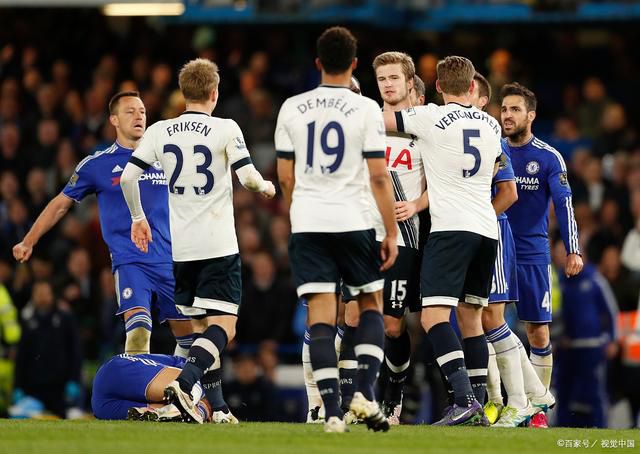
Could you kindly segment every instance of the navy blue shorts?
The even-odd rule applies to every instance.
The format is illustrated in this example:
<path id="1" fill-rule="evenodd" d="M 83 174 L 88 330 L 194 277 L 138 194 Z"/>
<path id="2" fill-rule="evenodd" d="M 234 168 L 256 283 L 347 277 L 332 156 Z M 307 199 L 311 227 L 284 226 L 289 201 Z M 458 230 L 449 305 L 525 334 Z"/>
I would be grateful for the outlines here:
<path id="1" fill-rule="evenodd" d="M 445 305 L 455 307 L 460 300 L 470 304 L 487 305 L 490 291 L 493 267 L 496 259 L 497 245 L 498 241 L 472 232 L 462 231 L 439 231 L 430 234 L 422 258 L 421 281 L 422 307 Z"/>
<path id="2" fill-rule="evenodd" d="M 305 232 L 292 234 L 289 241 L 289 255 L 295 285 L 299 296 L 312 293 L 338 293 L 341 279 L 351 294 L 356 297 L 360 292 L 371 293 L 384 289 L 384 281 L 380 271 L 381 261 L 379 247 L 375 240 L 375 230 L 370 230 L 334 233 Z"/>
<path id="3" fill-rule="evenodd" d="M 239 253 L 233 255 L 193 261 L 181 262 L 174 262 L 174 274 L 176 282 L 175 297 L 175 303 L 180 313 L 194 318 L 217 315 L 237 315 L 241 301 L 242 288 L 241 269 L 241 262 Z"/>
<path id="4" fill-rule="evenodd" d="M 147 388 L 151 382 L 161 370 L 168 366 L 180 368 L 184 365 L 184 359 L 177 357 L 165 355 L 138 355 L 134 356 L 123 354 L 113 357 L 100 367 L 93 382 L 92 403 L 92 410 L 97 419 L 120 420 L 126 419 L 128 409 L 132 407 L 146 406 L 148 402 L 146 394 Z"/>
<path id="5" fill-rule="evenodd" d="M 514 302 L 518 301 L 518 282 L 517 277 L 515 245 L 512 232 L 507 218 L 498 220 L 499 238 L 496 259 L 494 266 L 491 293 L 489 297 L 489 303 L 501 303 Z"/>
<path id="6" fill-rule="evenodd" d="M 551 265 L 527 265 L 517 264 L 517 273 L 519 296 L 519 300 L 516 306 L 519 319 L 526 322 L 541 323 L 548 323 L 552 321 L 551 269 Z"/>
<path id="7" fill-rule="evenodd" d="M 134 263 L 120 265 L 115 268 L 114 275 L 116 286 L 117 301 L 119 306 L 116 315 L 120 315 L 132 309 L 143 308 L 150 314 L 156 314 L 160 323 L 170 320 L 183 320 L 188 319 L 177 311 L 174 301 L 174 278 L 171 264 L 152 264 Z"/>
<path id="8" fill-rule="evenodd" d="M 398 246 L 398 256 L 394 265 L 383 273 L 385 280 L 383 314 L 396 318 L 400 318 L 404 316 L 406 311 L 415 312 L 419 312 L 422 308 L 420 294 L 420 278 L 421 256 L 418 250 L 410 247 L 406 247 Z"/>

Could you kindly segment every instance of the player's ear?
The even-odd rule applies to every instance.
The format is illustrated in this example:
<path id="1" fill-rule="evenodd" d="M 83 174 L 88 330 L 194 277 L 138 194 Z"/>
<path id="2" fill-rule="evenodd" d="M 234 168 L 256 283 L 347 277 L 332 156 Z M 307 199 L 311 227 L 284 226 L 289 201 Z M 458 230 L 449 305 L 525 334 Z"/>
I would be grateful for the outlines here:
<path id="1" fill-rule="evenodd" d="M 410 78 L 407 82 L 408 91 L 410 92 L 415 89 L 414 79 L 412 78 Z"/>
<path id="2" fill-rule="evenodd" d="M 437 93 L 443 94 L 442 93 L 442 91 L 439 80 L 438 78 L 436 81 L 436 89 Z"/>
<path id="3" fill-rule="evenodd" d="M 355 57 L 352 62 L 351 67 L 352 71 L 356 69 L 357 67 L 358 61 L 357 57 Z"/>
<path id="4" fill-rule="evenodd" d="M 117 115 L 113 114 L 109 116 L 109 120 L 112 126 L 117 127 L 119 126 L 119 121 Z"/>
<path id="5" fill-rule="evenodd" d="M 484 108 L 488 105 L 489 101 L 488 97 L 486 96 L 481 96 L 479 102 L 480 100 L 481 109 L 479 110 L 484 110 Z"/>
<path id="6" fill-rule="evenodd" d="M 531 111 L 527 112 L 528 121 L 533 122 L 536 117 L 536 111 Z"/>
<path id="7" fill-rule="evenodd" d="M 323 70 L 322 65 L 319 58 L 316 58 L 315 61 L 315 65 L 318 70 L 321 71 Z"/>
<path id="8" fill-rule="evenodd" d="M 471 80 L 468 92 L 469 95 L 472 95 L 475 88 L 475 79 L 471 79 Z"/>
<path id="9" fill-rule="evenodd" d="M 218 91 L 217 87 L 213 89 L 210 94 L 210 100 L 215 103 L 217 102 L 218 96 Z"/>

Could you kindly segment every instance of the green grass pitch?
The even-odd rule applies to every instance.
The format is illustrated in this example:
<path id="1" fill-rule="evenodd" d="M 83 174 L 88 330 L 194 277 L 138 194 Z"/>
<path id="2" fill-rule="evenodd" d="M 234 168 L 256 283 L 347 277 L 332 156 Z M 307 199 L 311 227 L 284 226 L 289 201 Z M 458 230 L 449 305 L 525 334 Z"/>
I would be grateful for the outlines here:
<path id="1" fill-rule="evenodd" d="M 196 425 L 142 422 L 109 422 L 92 420 L 64 421 L 0 420 L 0 454 L 15 454 L 31 453 L 44 454 L 100 453 L 119 454 L 204 453 L 208 454 L 329 453 L 333 454 L 370 453 L 395 454 L 409 452 L 421 453 L 474 454 L 488 453 L 543 454 L 550 452 L 633 452 L 640 448 L 640 434 L 637 430 L 557 429 L 497 429 L 477 427 L 462 427 L 442 428 L 426 426 L 408 426 L 392 427 L 388 433 L 367 432 L 365 426 L 351 426 L 351 432 L 346 434 L 324 434 L 320 425 L 273 423 L 242 423 L 238 426 L 224 425 Z M 636 447 L 627 447 L 631 439 Z M 579 439 L 580 447 L 574 446 Z"/>

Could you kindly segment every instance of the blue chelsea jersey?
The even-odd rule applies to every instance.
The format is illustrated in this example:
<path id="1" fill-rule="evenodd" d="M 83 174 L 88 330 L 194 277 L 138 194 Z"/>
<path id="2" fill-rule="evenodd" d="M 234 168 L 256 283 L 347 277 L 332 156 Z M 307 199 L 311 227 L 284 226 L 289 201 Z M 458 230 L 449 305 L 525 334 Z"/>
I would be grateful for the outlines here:
<path id="1" fill-rule="evenodd" d="M 578 241 L 578 231 L 572 204 L 572 195 L 568 180 L 566 165 L 561 155 L 552 147 L 532 136 L 531 142 L 519 147 L 510 146 L 503 138 L 503 148 L 510 157 L 518 192 L 518 200 L 506 211 L 514 237 L 518 264 L 550 264 L 550 254 L 548 236 L 548 220 L 550 201 L 553 200 L 560 231 L 567 253 L 580 253 Z"/>
<path id="2" fill-rule="evenodd" d="M 505 143 L 503 140 L 501 144 L 502 145 L 503 153 L 500 158 L 499 166 L 499 170 L 493 178 L 492 183 L 492 200 L 497 195 L 496 185 L 497 183 L 507 181 L 513 181 L 515 178 L 511 161 L 505 149 Z M 507 219 L 506 211 L 497 216 L 497 220 L 502 220 Z"/>
<path id="3" fill-rule="evenodd" d="M 116 142 L 110 147 L 101 151 L 97 151 L 80 162 L 63 191 L 66 196 L 78 202 L 90 194 L 95 193 L 97 197 L 102 234 L 111 254 L 113 269 L 122 264 L 139 263 L 172 263 L 169 223 L 168 193 L 166 177 L 158 162 L 148 168 L 140 178 L 141 200 L 147 214 L 152 232 L 153 242 L 149 244 L 149 250 L 146 254 L 138 250 L 130 239 L 131 225 L 131 217 L 120 186 L 120 177 L 134 150 L 122 146 Z"/>

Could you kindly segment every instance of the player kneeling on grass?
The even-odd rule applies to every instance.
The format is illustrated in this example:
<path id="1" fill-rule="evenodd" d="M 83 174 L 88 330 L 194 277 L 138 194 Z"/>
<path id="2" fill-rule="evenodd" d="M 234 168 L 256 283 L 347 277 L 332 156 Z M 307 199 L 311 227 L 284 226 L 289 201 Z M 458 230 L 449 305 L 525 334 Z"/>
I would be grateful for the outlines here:
<path id="1" fill-rule="evenodd" d="M 193 420 L 185 419 L 174 405 L 166 405 L 163 401 L 164 389 L 178 377 L 186 360 L 180 357 L 157 354 L 143 354 L 134 356 L 126 354 L 120 354 L 112 358 L 100 367 L 94 380 L 92 398 L 92 410 L 97 419 L 112 420 L 136 420 L 170 422 L 197 422 Z M 229 410 L 213 411 L 205 397 L 200 382 L 196 382 L 191 392 L 198 411 L 204 422 L 237 424 L 238 420 L 233 416 Z"/>

